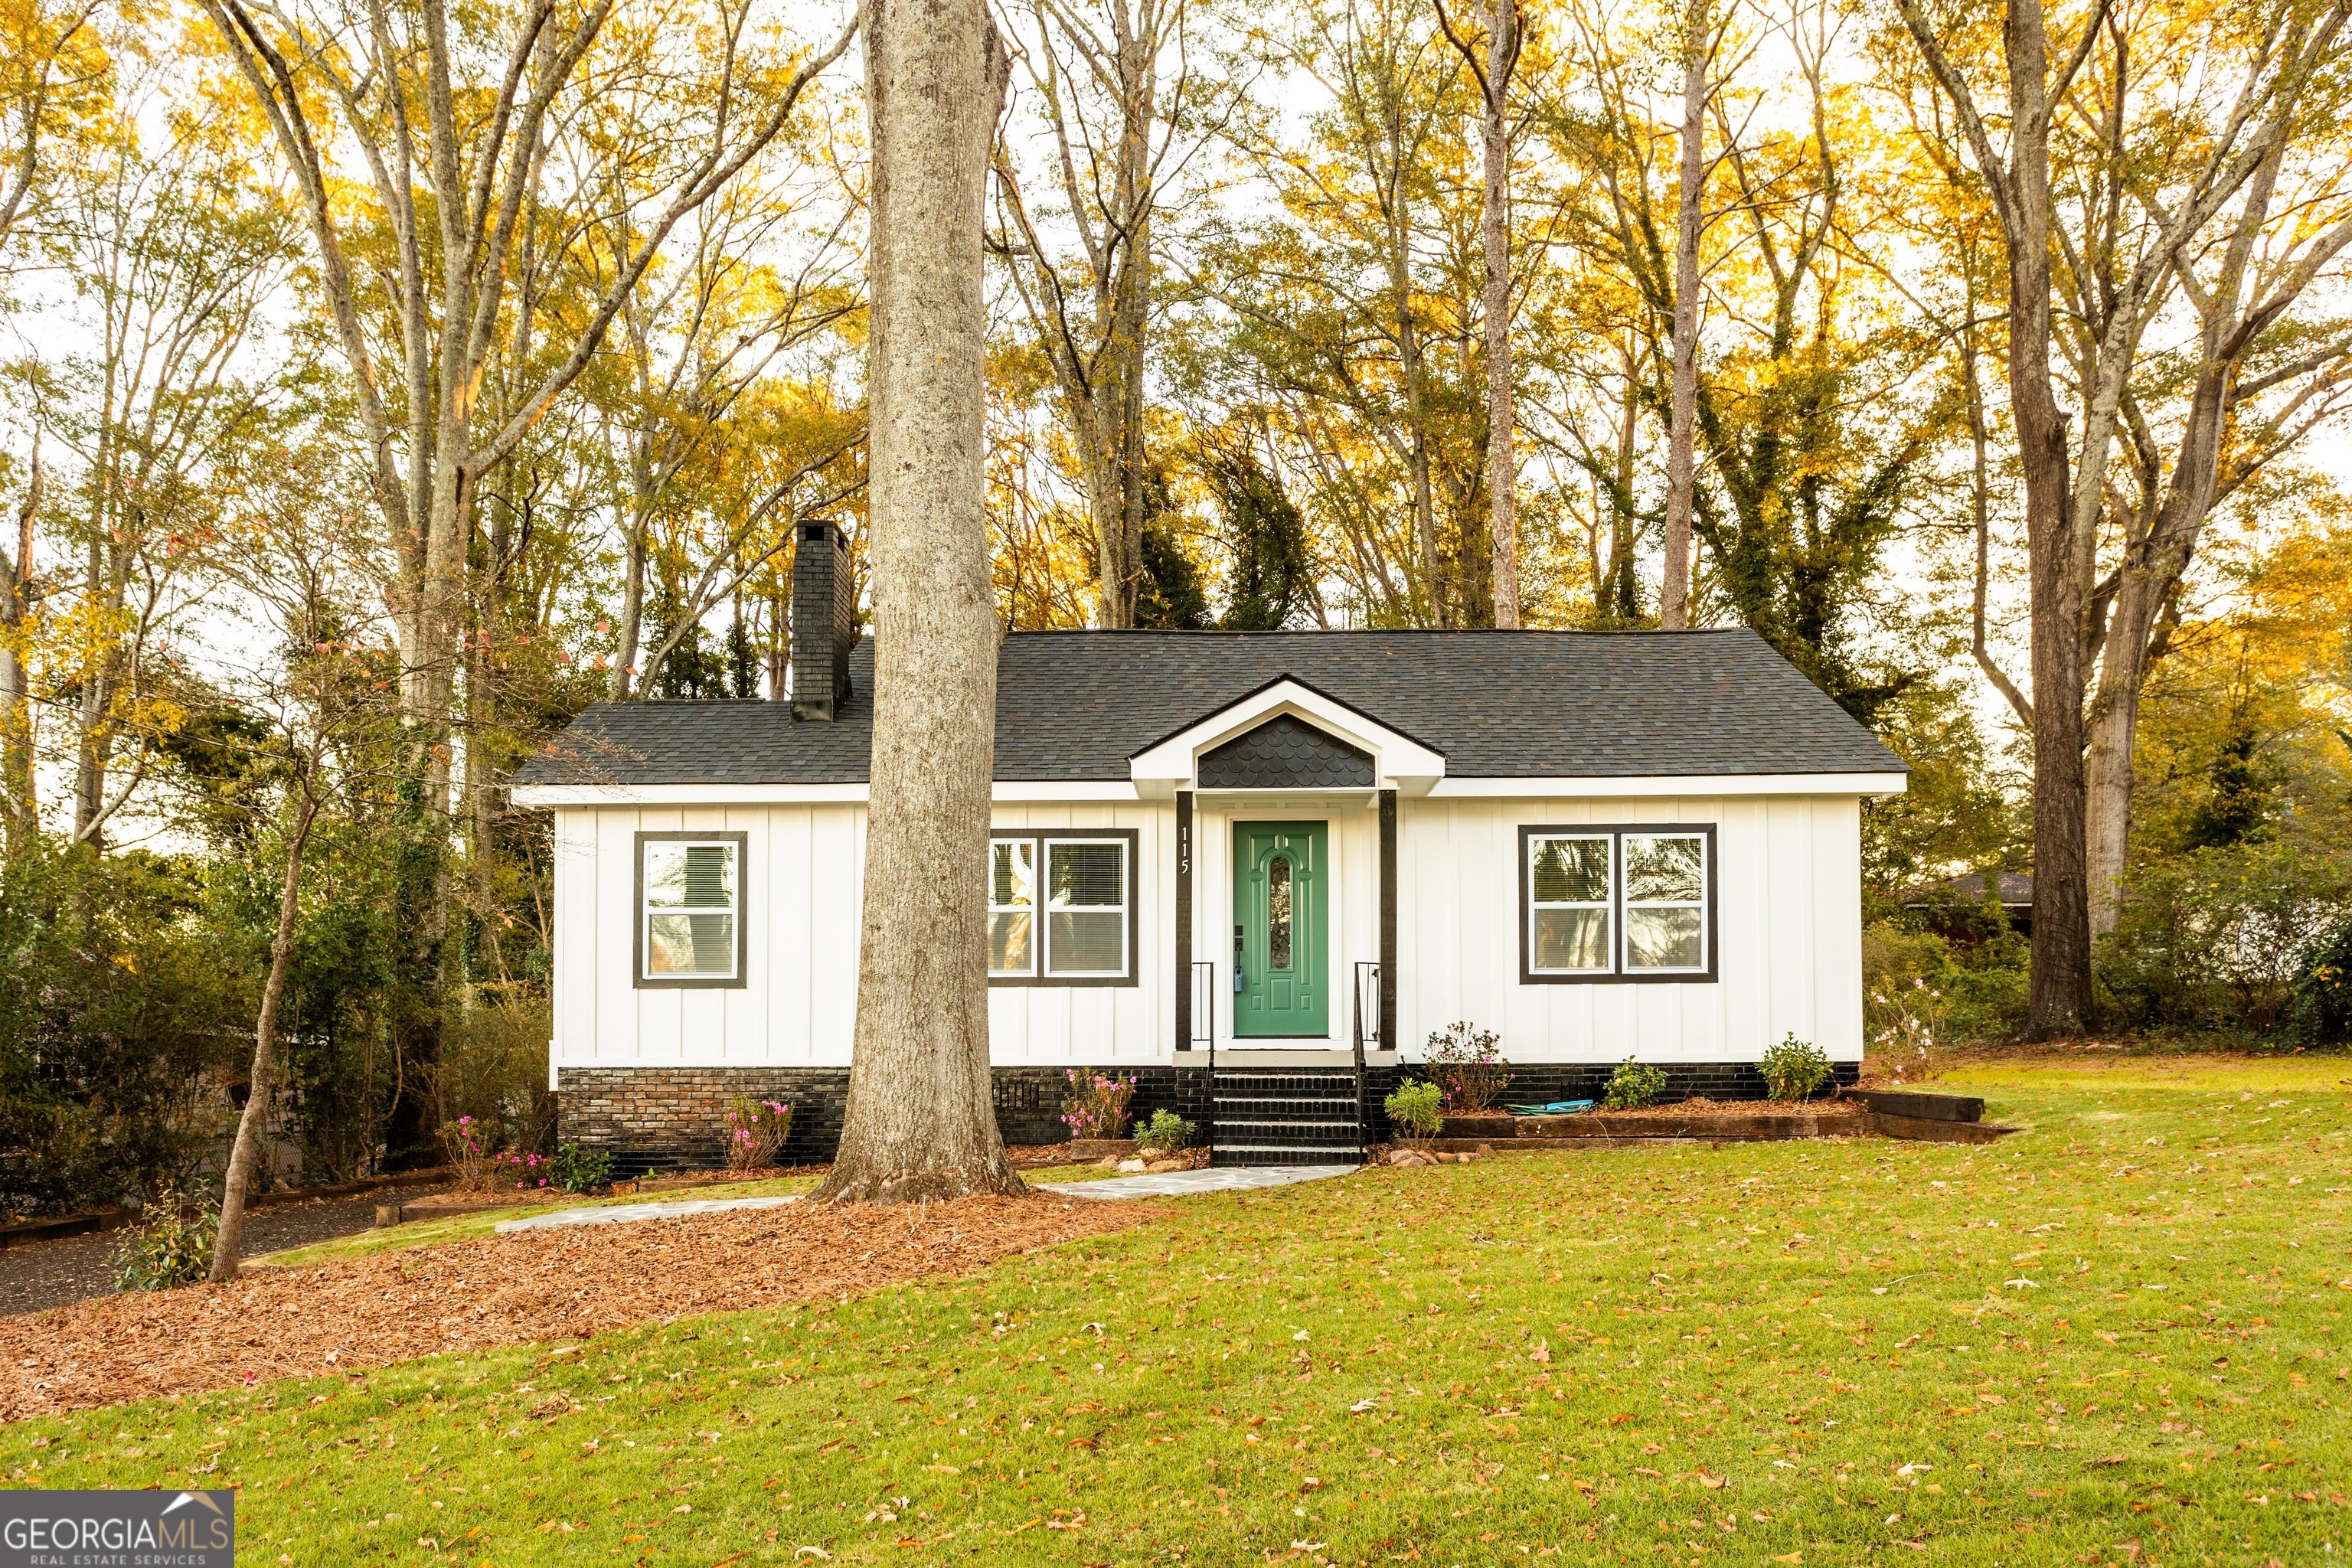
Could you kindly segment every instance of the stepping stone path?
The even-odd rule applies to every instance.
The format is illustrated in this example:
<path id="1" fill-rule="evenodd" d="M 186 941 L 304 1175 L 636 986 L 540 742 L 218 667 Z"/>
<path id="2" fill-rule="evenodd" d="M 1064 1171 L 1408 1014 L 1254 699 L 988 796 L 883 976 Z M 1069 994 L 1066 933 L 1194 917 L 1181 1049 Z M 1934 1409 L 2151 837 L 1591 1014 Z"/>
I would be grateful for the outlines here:
<path id="1" fill-rule="evenodd" d="M 495 1227 L 499 1234 L 577 1226 L 618 1224 L 712 1213 L 770 1208 L 802 1201 L 798 1194 L 722 1199 L 710 1199 L 605 1205 L 562 1210 L 499 1223 Z"/>

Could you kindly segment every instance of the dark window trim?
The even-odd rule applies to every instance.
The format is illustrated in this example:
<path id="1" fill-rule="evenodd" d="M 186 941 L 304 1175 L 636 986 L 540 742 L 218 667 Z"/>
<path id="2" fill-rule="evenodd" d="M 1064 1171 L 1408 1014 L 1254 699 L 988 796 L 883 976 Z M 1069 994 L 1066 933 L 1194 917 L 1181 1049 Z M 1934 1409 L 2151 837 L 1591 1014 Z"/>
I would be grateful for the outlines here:
<path id="1" fill-rule="evenodd" d="M 1716 823 L 1594 823 L 1591 824 L 1522 824 L 1518 830 L 1518 892 L 1517 913 L 1520 984 L 1717 984 L 1720 978 L 1720 952 L 1718 935 L 1719 875 Z M 1624 916 L 1622 838 L 1628 834 L 1702 837 L 1705 842 L 1705 937 L 1707 963 L 1706 969 L 1637 973 L 1623 969 Z M 1532 903 L 1530 840 L 1536 837 L 1610 837 L 1612 857 L 1611 907 L 1611 972 L 1538 972 L 1532 970 Z"/>
<path id="2" fill-rule="evenodd" d="M 748 989 L 748 833 L 744 831 L 640 831 L 634 835 L 633 852 L 632 962 L 634 986 L 638 989 Z M 646 844 L 656 842 L 731 843 L 736 849 L 735 974 L 728 977 L 691 976 L 648 976 L 646 972 L 646 910 L 645 901 L 644 853 Z"/>
<path id="3" fill-rule="evenodd" d="M 1028 827 L 991 829 L 990 841 L 1027 840 L 1036 845 L 1034 904 L 1033 910 L 1035 973 L 989 975 L 990 987 L 1033 988 L 1133 987 L 1141 984 L 1138 966 L 1141 907 L 1140 886 L 1139 829 Z M 1055 975 L 1045 973 L 1049 899 L 1045 847 L 1047 842 L 1123 841 L 1127 847 L 1126 925 L 1128 938 L 1125 973 L 1118 975 Z"/>

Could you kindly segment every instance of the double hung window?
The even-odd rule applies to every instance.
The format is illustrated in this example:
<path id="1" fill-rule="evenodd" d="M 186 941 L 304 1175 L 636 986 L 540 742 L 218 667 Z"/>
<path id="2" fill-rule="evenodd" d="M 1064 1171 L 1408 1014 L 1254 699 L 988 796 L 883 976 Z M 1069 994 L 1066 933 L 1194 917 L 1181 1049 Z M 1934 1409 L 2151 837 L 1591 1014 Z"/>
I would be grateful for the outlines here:
<path id="1" fill-rule="evenodd" d="M 640 986 L 731 986 L 743 984 L 742 869 L 746 834 L 647 833 L 637 835 L 635 979 Z"/>
<path id="2" fill-rule="evenodd" d="M 991 980 L 998 983 L 1040 984 L 1132 984 L 1135 968 L 1134 872 L 1137 836 L 1133 831 L 1062 833 L 1036 831 L 995 834 L 990 847 L 988 912 Z"/>
<path id="3" fill-rule="evenodd" d="M 1522 979 L 1527 982 L 1643 980 L 1712 980 L 1715 976 L 1713 902 L 1715 830 L 1711 825 L 1644 826 L 1522 827 Z"/>

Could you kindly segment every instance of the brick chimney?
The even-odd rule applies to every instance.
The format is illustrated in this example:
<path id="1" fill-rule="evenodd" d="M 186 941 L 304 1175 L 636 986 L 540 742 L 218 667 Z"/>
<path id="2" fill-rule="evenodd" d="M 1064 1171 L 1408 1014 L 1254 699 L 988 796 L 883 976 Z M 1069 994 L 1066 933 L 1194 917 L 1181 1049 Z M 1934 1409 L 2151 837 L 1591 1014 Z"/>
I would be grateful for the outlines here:
<path id="1" fill-rule="evenodd" d="M 828 521 L 800 523 L 793 566 L 790 654 L 793 718 L 828 721 L 835 718 L 849 696 L 848 658 L 856 641 L 854 580 L 845 536 L 838 525 Z"/>

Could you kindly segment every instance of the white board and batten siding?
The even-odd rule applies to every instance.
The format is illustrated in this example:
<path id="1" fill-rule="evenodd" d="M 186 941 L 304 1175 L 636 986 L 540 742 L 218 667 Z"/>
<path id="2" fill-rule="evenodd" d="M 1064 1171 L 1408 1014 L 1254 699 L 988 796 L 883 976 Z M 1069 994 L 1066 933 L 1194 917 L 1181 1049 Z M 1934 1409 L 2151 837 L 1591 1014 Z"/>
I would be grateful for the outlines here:
<path id="1" fill-rule="evenodd" d="M 1858 799 L 1851 795 L 1660 795 L 1599 798 L 1407 797 L 1399 808 L 1397 1041 L 1412 1060 L 1429 1033 L 1460 1018 L 1496 1030 L 1507 1058 L 1528 1061 L 1748 1062 L 1790 1032 L 1843 1062 L 1863 1055 Z M 845 1067 L 852 1059 L 866 817 L 861 803 L 572 806 L 556 810 L 552 1067 Z M 1521 825 L 1715 824 L 1717 978 L 1710 984 L 1521 984 L 1519 833 Z M 1134 829 L 1139 847 L 1131 892 L 1138 972 L 1134 985 L 991 987 L 992 1059 L 1001 1066 L 1134 1065 L 1171 1060 L 1174 1040 L 1174 809 L 1162 802 L 999 802 L 997 828 Z M 740 987 L 640 987 L 635 984 L 635 835 L 700 830 L 744 833 L 745 984 Z M 1344 1044 L 1354 962 L 1377 956 L 1377 819 L 1358 802 L 1325 812 L 1334 827 L 1332 1037 Z M 1202 810 L 1197 825 L 1194 952 L 1230 981 L 1230 824 L 1257 816 L 1249 810 Z M 1231 1039 L 1222 988 L 1218 1036 Z"/>
<path id="2" fill-rule="evenodd" d="M 555 921 L 551 1068 L 603 1067 L 845 1067 L 852 1061 L 866 814 L 859 803 L 730 805 L 567 808 L 554 812 Z M 1173 808 L 1137 804 L 1077 803 L 999 805 L 996 827 L 1137 830 L 1137 984 L 1130 986 L 994 986 L 989 994 L 995 1061 L 1005 1065 L 1107 1064 L 1166 1060 L 1171 1013 L 1171 910 L 1157 891 L 1173 887 Z M 683 831 L 744 833 L 745 984 L 740 987 L 638 987 L 635 975 L 636 835 Z"/>
<path id="3" fill-rule="evenodd" d="M 1507 1058 L 1526 1061 L 1612 1062 L 1633 1054 L 1654 1062 L 1750 1062 L 1789 1033 L 1818 1045 L 1835 1061 L 1859 1060 L 1863 1052 L 1858 800 L 1854 796 L 1749 795 L 1586 799 L 1431 799 L 1403 803 L 1399 826 L 1398 1038 L 1411 1059 L 1430 1033 L 1460 1019 L 1496 1031 Z M 1523 825 L 1716 825 L 1717 978 L 1711 983 L 1520 984 L 1520 828 Z"/>

